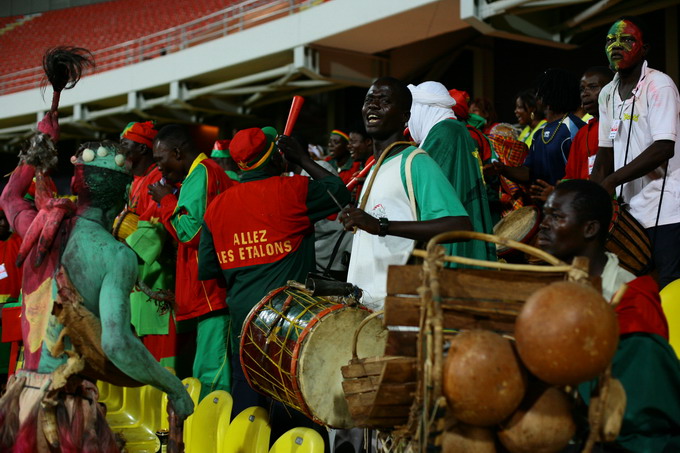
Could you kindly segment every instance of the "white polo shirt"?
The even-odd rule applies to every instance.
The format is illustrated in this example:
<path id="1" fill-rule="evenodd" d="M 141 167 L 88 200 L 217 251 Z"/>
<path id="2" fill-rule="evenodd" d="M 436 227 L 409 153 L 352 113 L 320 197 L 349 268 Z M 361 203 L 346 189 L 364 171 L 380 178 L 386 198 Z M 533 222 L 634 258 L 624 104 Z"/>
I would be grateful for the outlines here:
<path id="1" fill-rule="evenodd" d="M 599 127 L 599 147 L 614 147 L 614 167 L 615 171 L 632 161 L 657 140 L 675 140 L 675 154 L 669 161 L 668 176 L 666 180 L 658 225 L 680 223 L 680 139 L 680 96 L 673 80 L 662 72 L 649 68 L 645 60 L 642 69 L 640 79 L 629 100 L 622 101 L 618 92 L 619 82 L 618 72 L 612 81 L 601 90 L 599 97 L 600 120 Z M 664 172 L 662 166 L 647 174 L 623 185 L 623 198 L 630 206 L 630 213 L 646 228 L 655 227 Z M 614 120 L 620 120 L 618 130 L 613 140 L 609 138 Z M 621 187 L 617 187 L 616 193 L 619 194 Z"/>

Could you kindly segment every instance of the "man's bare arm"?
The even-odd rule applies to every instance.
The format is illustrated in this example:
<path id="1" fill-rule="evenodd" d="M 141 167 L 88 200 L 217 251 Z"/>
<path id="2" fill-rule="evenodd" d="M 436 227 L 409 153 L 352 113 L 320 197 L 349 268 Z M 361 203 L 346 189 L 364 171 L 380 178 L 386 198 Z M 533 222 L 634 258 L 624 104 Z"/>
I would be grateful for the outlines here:
<path id="1" fill-rule="evenodd" d="M 427 241 L 438 234 L 451 231 L 472 231 L 472 226 L 468 216 L 447 216 L 441 218 L 424 221 L 390 221 L 389 226 L 388 235 L 423 241 Z M 352 230 L 356 227 L 374 235 L 378 234 L 380 230 L 379 221 L 378 219 L 359 209 L 352 207 L 347 207 L 342 213 L 339 218 L 343 224 L 346 230 Z"/>
<path id="2" fill-rule="evenodd" d="M 101 285 L 99 308 L 102 328 L 102 347 L 108 358 L 123 372 L 139 382 L 157 387 L 167 393 L 178 415 L 183 419 L 193 412 L 193 402 L 179 380 L 159 364 L 139 340 L 134 336 L 130 327 L 130 314 L 129 295 L 136 279 L 137 271 L 137 261 L 132 250 L 120 249 L 111 256 L 109 267 Z"/>
<path id="3" fill-rule="evenodd" d="M 641 177 L 649 173 L 665 163 L 668 159 L 673 158 L 675 142 L 670 140 L 658 140 L 654 142 L 636 158 L 626 165 L 604 178 L 601 183 L 609 192 L 613 192 L 617 186 Z"/>

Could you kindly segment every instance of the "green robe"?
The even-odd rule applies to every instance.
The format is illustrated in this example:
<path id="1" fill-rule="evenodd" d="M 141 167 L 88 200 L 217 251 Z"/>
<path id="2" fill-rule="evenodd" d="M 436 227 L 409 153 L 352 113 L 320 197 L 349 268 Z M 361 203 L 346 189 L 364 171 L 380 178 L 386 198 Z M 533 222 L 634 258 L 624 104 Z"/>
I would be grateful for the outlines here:
<path id="1" fill-rule="evenodd" d="M 612 365 L 612 376 L 620 380 L 626 392 L 627 399 L 623 422 L 616 444 L 634 453 L 668 453 L 680 451 L 680 362 L 667 340 L 655 334 L 639 333 L 622 335 Z M 589 404 L 591 392 L 595 387 L 595 380 L 580 385 L 578 389 L 585 402 Z"/>
<path id="2" fill-rule="evenodd" d="M 474 154 L 475 145 L 464 124 L 454 119 L 446 119 L 434 125 L 419 148 L 426 151 L 439 165 L 455 190 L 462 204 L 469 216 L 474 231 L 492 234 L 493 224 L 489 208 L 486 190 L 479 167 L 477 158 Z M 457 243 L 452 246 L 452 253 L 459 256 L 490 261 L 497 261 L 494 244 L 475 240 Z"/>

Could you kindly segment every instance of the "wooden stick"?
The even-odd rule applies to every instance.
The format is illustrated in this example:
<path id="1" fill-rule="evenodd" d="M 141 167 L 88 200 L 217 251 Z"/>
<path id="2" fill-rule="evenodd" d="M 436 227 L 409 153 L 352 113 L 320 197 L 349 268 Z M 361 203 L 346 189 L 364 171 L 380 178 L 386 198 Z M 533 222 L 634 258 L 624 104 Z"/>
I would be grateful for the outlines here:
<path id="1" fill-rule="evenodd" d="M 169 431 L 167 451 L 169 453 L 184 453 L 185 447 L 183 440 L 184 422 L 177 416 L 173 407 L 172 402 L 168 401 L 167 409 L 169 425 Z"/>
<path id="2" fill-rule="evenodd" d="M 489 308 L 467 306 L 455 304 L 448 304 L 444 302 L 442 307 L 444 311 L 445 310 L 465 312 L 480 314 L 496 314 L 509 316 L 514 317 L 518 316 L 519 312 L 518 310 L 509 310 Z"/>
<path id="3" fill-rule="evenodd" d="M 357 351 L 357 347 L 359 335 L 364 326 L 373 319 L 384 314 L 384 310 L 380 310 L 372 313 L 363 319 L 355 331 L 353 338 L 352 351 L 352 361 L 356 361 L 358 358 Z"/>
<path id="4" fill-rule="evenodd" d="M 445 261 L 454 263 L 500 269 L 506 270 L 527 271 L 550 273 L 554 273 L 567 272 L 571 270 L 571 266 L 565 264 L 558 266 L 545 266 L 522 264 L 518 264 L 486 261 L 463 257 L 455 256 L 445 256 L 441 259 Z M 412 252 L 414 256 L 422 258 L 427 258 L 427 251 L 417 249 Z"/>
<path id="5" fill-rule="evenodd" d="M 482 233 L 469 231 L 452 231 L 437 235 L 430 240 L 427 246 L 429 250 L 429 243 L 440 243 L 451 242 L 457 240 L 468 240 L 472 239 L 495 243 L 501 245 L 521 251 L 540 259 L 554 266 L 567 264 L 555 257 L 539 249 L 505 237 Z"/>

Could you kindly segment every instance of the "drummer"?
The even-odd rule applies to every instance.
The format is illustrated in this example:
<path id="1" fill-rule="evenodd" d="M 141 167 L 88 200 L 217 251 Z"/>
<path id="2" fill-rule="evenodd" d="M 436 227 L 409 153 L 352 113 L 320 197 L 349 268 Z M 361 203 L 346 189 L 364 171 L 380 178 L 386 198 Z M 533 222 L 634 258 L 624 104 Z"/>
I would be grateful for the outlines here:
<path id="1" fill-rule="evenodd" d="M 153 122 L 130 122 L 120 135 L 120 145 L 125 157 L 125 167 L 133 176 L 133 181 L 129 189 L 126 207 L 114 224 L 114 229 L 119 219 L 124 220 L 127 213 L 135 214 L 138 218 L 137 229 L 125 238 L 118 238 L 125 241 L 138 256 L 139 266 L 138 279 L 154 290 L 174 289 L 174 269 L 172 265 L 173 247 L 162 224 L 151 219 L 160 217 L 160 208 L 148 193 L 147 187 L 160 181 L 163 176 L 153 157 L 153 142 L 158 132 Z M 155 304 L 148 302 L 149 298 L 146 294 L 134 289 L 130 297 L 131 311 L 131 320 L 136 333 L 153 356 L 167 366 L 174 368 L 175 342 L 176 337 L 174 327 L 170 328 L 170 323 L 174 323 L 169 313 L 161 314 Z"/>
<path id="2" fill-rule="evenodd" d="M 427 153 L 419 152 L 411 142 L 403 141 L 403 126 L 409 120 L 412 101 L 411 93 L 404 83 L 394 78 L 385 77 L 377 80 L 370 88 L 365 97 L 362 113 L 368 134 L 373 138 L 374 158 L 379 161 L 381 155 L 385 154 L 384 165 L 373 167 L 361 195 L 365 210 L 353 207 L 346 207 L 339 219 L 348 231 L 357 230 L 353 243 L 349 268 L 348 280 L 364 290 L 363 303 L 371 309 L 382 309 L 386 295 L 387 270 L 389 265 L 405 265 L 417 240 L 426 241 L 438 234 L 450 231 L 467 231 L 473 228 L 466 211 L 449 181 L 439 166 Z M 409 184 L 412 190 L 414 201 L 409 198 Z M 372 175 L 377 172 L 376 176 L 371 186 Z"/>
<path id="3" fill-rule="evenodd" d="M 628 289 L 616 309 L 621 337 L 612 367 L 612 375 L 621 381 L 626 391 L 627 401 L 621 432 L 616 444 L 626 451 L 677 451 L 680 441 L 680 365 L 668 341 L 668 326 L 662 310 L 656 282 L 649 276 L 637 277 L 619 266 L 617 256 L 605 250 L 605 242 L 612 212 L 610 195 L 599 185 L 588 180 L 571 180 L 559 183 L 544 205 L 544 216 L 538 236 L 537 246 L 566 262 L 571 262 L 575 256 L 586 256 L 590 262 L 589 272 L 592 277 L 601 277 L 603 296 L 609 300 L 622 283 L 628 283 Z M 578 389 L 588 402 L 592 383 L 584 383 Z M 652 394 L 664 396 L 653 399 Z"/>
<path id="4" fill-rule="evenodd" d="M 248 313 L 269 291 L 286 285 L 288 280 L 304 281 L 308 273 L 315 270 L 313 223 L 339 211 L 334 198 L 343 205 L 349 202 L 349 193 L 341 180 L 314 162 L 307 152 L 291 137 L 281 135 L 275 144 L 277 133 L 272 127 L 240 130 L 234 137 L 230 145 L 231 156 L 242 170 L 241 184 L 231 188 L 214 200 L 207 210 L 199 250 L 199 279 L 225 277 L 228 290 L 228 304 L 231 316 L 230 336 L 232 351 L 239 351 L 241 329 Z M 232 376 L 233 416 L 252 406 L 268 407 L 273 402 L 250 388 L 242 371 L 238 354 L 232 354 Z M 273 433 L 296 426 L 316 426 L 309 419 L 291 409 L 286 409 L 278 402 L 273 407 L 277 415 L 271 417 Z M 300 165 L 313 179 L 302 176 L 283 177 L 287 162 Z M 285 159 L 277 150 L 277 144 Z"/>

